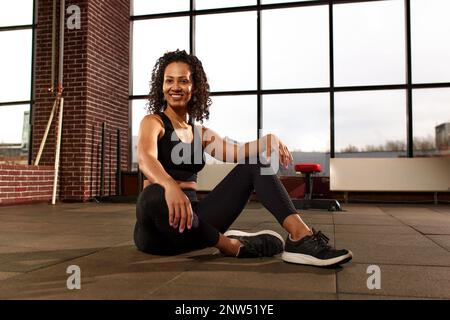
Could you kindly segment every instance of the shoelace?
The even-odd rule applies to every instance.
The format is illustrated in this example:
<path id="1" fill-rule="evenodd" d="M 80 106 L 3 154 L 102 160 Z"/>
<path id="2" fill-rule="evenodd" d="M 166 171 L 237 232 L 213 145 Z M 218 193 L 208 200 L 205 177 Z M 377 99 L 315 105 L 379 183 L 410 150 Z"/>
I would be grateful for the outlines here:
<path id="1" fill-rule="evenodd" d="M 316 231 L 313 227 L 312 231 L 313 231 L 312 239 L 316 241 L 318 245 L 324 246 L 325 247 L 329 247 L 328 243 L 330 239 L 324 234 L 320 231 Z"/>

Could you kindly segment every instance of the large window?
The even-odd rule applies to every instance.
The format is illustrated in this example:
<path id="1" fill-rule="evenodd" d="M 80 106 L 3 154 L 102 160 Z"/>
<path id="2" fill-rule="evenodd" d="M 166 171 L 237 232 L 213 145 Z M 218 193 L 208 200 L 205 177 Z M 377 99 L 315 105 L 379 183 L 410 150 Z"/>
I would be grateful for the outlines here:
<path id="1" fill-rule="evenodd" d="M 33 0 L 19 0 L 17 1 L 1 1 L 0 6 L 0 44 L 2 49 L 0 53 L 0 123 L 0 164 L 28 164 L 29 132 L 31 97 L 32 53 L 33 31 Z"/>
<path id="2" fill-rule="evenodd" d="M 328 174 L 329 157 L 393 157 L 434 156 L 448 153 L 450 125 L 450 66 L 448 62 L 450 25 L 447 15 L 450 10 L 450 0 L 410 0 L 339 1 L 237 0 L 156 1 L 149 5 L 147 0 L 135 0 L 133 22 L 133 89 L 131 94 L 133 117 L 133 133 L 144 113 L 135 105 L 142 105 L 148 90 L 151 69 L 156 59 L 166 51 L 181 48 L 196 54 L 203 63 L 210 84 L 213 103 L 210 118 L 205 124 L 226 137 L 242 143 L 269 133 L 277 134 L 293 153 L 296 163 L 306 160 L 324 164 L 324 175 Z"/>

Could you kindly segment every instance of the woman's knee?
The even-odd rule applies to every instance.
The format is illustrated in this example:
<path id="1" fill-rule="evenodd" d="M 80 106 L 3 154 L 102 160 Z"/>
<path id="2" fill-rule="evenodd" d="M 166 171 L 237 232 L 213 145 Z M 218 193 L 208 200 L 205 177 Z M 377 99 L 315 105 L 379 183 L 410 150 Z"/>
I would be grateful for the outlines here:
<path id="1" fill-rule="evenodd" d="M 158 255 L 170 255 L 174 253 L 167 241 L 164 241 L 163 237 L 161 237 L 155 229 L 148 226 L 143 225 L 138 222 L 135 224 L 134 235 L 134 241 L 135 245 L 139 251 L 149 254 Z"/>
<path id="2" fill-rule="evenodd" d="M 164 191 L 163 187 L 158 184 L 151 184 L 144 189 L 140 194 L 137 201 L 137 219 L 144 218 L 144 214 L 146 216 L 158 213 L 160 214 L 165 208 L 165 200 Z"/>

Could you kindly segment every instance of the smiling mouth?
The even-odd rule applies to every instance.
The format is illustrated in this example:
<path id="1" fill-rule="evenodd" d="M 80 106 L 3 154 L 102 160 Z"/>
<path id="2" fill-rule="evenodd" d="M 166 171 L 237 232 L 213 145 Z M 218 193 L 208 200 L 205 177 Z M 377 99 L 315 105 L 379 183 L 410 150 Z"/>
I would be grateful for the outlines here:
<path id="1" fill-rule="evenodd" d="M 183 96 L 182 94 L 170 94 L 170 97 L 175 100 L 181 99 Z"/>

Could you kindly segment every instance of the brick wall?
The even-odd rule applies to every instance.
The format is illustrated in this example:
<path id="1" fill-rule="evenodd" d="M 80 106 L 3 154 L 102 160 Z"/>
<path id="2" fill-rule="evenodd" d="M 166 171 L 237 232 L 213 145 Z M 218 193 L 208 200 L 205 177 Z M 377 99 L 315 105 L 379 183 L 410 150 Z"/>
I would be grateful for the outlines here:
<path id="1" fill-rule="evenodd" d="M 54 172 L 54 168 L 50 166 L 7 165 L 0 165 L 0 205 L 22 204 L 24 203 L 41 202 L 45 201 L 50 202 L 52 198 Z"/>
<path id="2" fill-rule="evenodd" d="M 59 199 L 71 201 L 86 201 L 93 197 L 100 195 L 100 181 L 101 131 L 102 123 L 106 121 L 105 150 L 105 195 L 115 195 L 115 183 L 117 148 L 117 129 L 121 129 L 121 170 L 128 170 L 128 129 L 129 60 L 130 24 L 129 19 L 130 1 L 126 0 L 96 1 L 92 0 L 66 0 L 66 6 L 77 5 L 81 10 L 81 30 L 65 30 L 64 69 L 64 116 L 61 153 Z M 38 14 L 36 40 L 35 73 L 35 100 L 32 117 L 33 129 L 33 159 L 35 159 L 56 94 L 48 92 L 51 80 L 51 52 L 52 0 L 39 0 L 38 5 Z M 53 166 L 55 153 L 56 127 L 56 120 L 52 125 L 44 152 L 40 164 Z"/>

